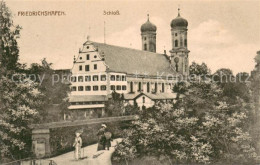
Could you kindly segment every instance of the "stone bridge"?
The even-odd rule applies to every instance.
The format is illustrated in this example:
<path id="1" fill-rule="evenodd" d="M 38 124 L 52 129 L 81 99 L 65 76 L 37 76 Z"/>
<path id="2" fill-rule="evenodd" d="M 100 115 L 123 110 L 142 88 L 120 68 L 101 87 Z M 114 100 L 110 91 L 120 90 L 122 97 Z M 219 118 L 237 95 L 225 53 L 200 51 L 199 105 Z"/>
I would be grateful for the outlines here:
<path id="1" fill-rule="evenodd" d="M 50 129 L 59 128 L 78 126 L 84 126 L 94 124 L 114 122 L 123 121 L 128 121 L 133 120 L 136 118 L 133 116 L 122 116 L 118 117 L 110 117 L 104 118 L 88 119 L 84 120 L 68 121 L 56 122 L 40 124 L 34 124 L 29 127 L 32 129 L 32 150 L 36 157 L 36 158 L 40 158 L 47 157 L 52 155 L 51 151 L 50 140 Z"/>

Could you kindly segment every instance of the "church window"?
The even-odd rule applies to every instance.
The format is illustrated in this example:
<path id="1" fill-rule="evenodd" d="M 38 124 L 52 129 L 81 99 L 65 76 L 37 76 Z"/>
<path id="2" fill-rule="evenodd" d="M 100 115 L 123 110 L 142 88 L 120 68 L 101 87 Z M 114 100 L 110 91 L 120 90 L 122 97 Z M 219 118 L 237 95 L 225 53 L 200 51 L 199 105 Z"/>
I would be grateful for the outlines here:
<path id="1" fill-rule="evenodd" d="M 145 103 L 145 97 L 143 97 L 143 103 Z"/>
<path id="2" fill-rule="evenodd" d="M 94 57 L 95 58 L 97 58 L 96 54 Z"/>
<path id="3" fill-rule="evenodd" d="M 106 81 L 106 75 L 101 75 L 101 81 Z"/>
<path id="4" fill-rule="evenodd" d="M 83 76 L 79 76 L 78 78 L 78 82 L 83 82 Z"/>
<path id="5" fill-rule="evenodd" d="M 155 83 L 155 91 L 153 92 L 157 93 L 157 83 Z"/>
<path id="6" fill-rule="evenodd" d="M 110 88 L 111 90 L 115 90 L 115 85 L 111 85 Z"/>
<path id="7" fill-rule="evenodd" d="M 84 90 L 83 86 L 78 86 L 78 91 L 83 91 Z"/>
<path id="8" fill-rule="evenodd" d="M 88 57 L 90 57 L 88 53 L 86 56 L 86 60 L 87 60 L 91 59 Z"/>
<path id="9" fill-rule="evenodd" d="M 144 40 L 146 40 L 146 37 L 144 37 Z"/>
<path id="10" fill-rule="evenodd" d="M 85 65 L 85 71 L 89 71 L 89 65 Z"/>
<path id="11" fill-rule="evenodd" d="M 176 63 L 175 68 L 175 69 L 178 73 L 179 70 L 178 67 L 178 63 Z"/>
<path id="12" fill-rule="evenodd" d="M 175 47 L 178 47 L 178 40 L 175 40 Z"/>
<path id="13" fill-rule="evenodd" d="M 144 50 L 147 50 L 147 44 L 144 44 Z"/>
<path id="14" fill-rule="evenodd" d="M 150 83 L 148 81 L 147 86 L 147 93 L 151 92 L 150 91 Z"/>
<path id="15" fill-rule="evenodd" d="M 116 88 L 116 90 L 121 90 L 121 86 L 119 85 L 117 85 Z"/>
<path id="16" fill-rule="evenodd" d="M 102 91 L 105 91 L 106 89 L 106 85 L 102 85 L 101 88 Z"/>
<path id="17" fill-rule="evenodd" d="M 98 91 L 98 86 L 93 86 L 93 91 Z"/>
<path id="18" fill-rule="evenodd" d="M 184 46 L 187 47 L 187 39 L 185 39 L 184 42 Z"/>
<path id="19" fill-rule="evenodd" d="M 94 75 L 93 77 L 93 81 L 98 81 L 98 75 Z"/>
<path id="20" fill-rule="evenodd" d="M 133 82 L 130 82 L 130 91 L 132 94 L 133 90 Z"/>
<path id="21" fill-rule="evenodd" d="M 141 92 L 142 88 L 142 83 L 140 81 L 138 84 L 138 91 Z"/>
<path id="22" fill-rule="evenodd" d="M 91 76 L 85 76 L 85 80 L 86 82 L 91 81 Z"/>
<path id="23" fill-rule="evenodd" d="M 123 85 L 122 88 L 122 90 L 126 90 L 126 85 Z"/>
<path id="24" fill-rule="evenodd" d="M 179 34 L 175 33 L 175 37 L 176 36 Z"/>
<path id="25" fill-rule="evenodd" d="M 115 75 L 111 75 L 110 79 L 111 81 L 115 81 Z"/>
<path id="26" fill-rule="evenodd" d="M 79 71 L 82 71 L 82 65 L 79 66 Z"/>
<path id="27" fill-rule="evenodd" d="M 94 64 L 94 70 L 98 69 L 97 68 L 97 64 Z"/>
<path id="28" fill-rule="evenodd" d="M 165 90 L 164 83 L 162 83 L 162 92 L 166 91 Z"/>
<path id="29" fill-rule="evenodd" d="M 85 86 L 85 90 L 87 91 L 91 91 L 91 86 Z"/>

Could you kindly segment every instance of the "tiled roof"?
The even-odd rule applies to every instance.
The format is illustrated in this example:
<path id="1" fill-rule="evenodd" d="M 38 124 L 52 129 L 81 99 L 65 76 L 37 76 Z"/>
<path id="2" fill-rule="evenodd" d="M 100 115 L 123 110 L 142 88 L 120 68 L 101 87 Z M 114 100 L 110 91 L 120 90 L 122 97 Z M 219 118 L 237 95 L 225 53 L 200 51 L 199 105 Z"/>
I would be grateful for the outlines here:
<path id="1" fill-rule="evenodd" d="M 167 76 L 168 74 L 175 75 L 176 75 L 176 72 L 172 69 L 170 67 L 170 63 L 166 55 L 152 52 L 139 50 L 135 49 L 116 46 L 101 43 L 93 42 L 93 44 L 98 50 L 101 55 L 104 55 L 105 61 L 105 63 L 109 66 L 109 70 L 111 71 L 120 72 L 124 72 L 128 74 L 136 74 L 141 75 L 156 76 L 158 75 L 163 76 Z"/>
<path id="2" fill-rule="evenodd" d="M 141 93 L 125 93 L 124 95 L 124 99 L 127 100 L 132 100 L 136 98 L 136 96 L 137 96 Z"/>
<path id="3" fill-rule="evenodd" d="M 107 96 L 105 95 L 71 95 L 69 98 L 69 102 L 81 102 L 96 101 L 107 101 Z"/>
<path id="4" fill-rule="evenodd" d="M 134 94 L 124 94 L 124 98 L 127 100 L 133 100 L 143 95 L 145 95 L 151 99 L 154 100 L 162 100 L 171 99 L 175 99 L 177 95 L 176 93 L 154 93 L 156 94 L 148 93 L 136 93 Z"/>

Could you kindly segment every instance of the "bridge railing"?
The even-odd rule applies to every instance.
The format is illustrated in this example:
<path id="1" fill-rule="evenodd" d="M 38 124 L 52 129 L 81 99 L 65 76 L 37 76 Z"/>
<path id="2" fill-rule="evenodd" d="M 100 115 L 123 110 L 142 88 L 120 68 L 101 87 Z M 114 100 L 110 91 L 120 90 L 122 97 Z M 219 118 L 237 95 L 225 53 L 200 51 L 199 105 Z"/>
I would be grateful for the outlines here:
<path id="1" fill-rule="evenodd" d="M 1 164 L 4 165 L 57 165 L 57 163 L 56 162 L 52 160 L 36 159 L 27 158 L 25 159 L 17 160 L 10 162 Z"/>

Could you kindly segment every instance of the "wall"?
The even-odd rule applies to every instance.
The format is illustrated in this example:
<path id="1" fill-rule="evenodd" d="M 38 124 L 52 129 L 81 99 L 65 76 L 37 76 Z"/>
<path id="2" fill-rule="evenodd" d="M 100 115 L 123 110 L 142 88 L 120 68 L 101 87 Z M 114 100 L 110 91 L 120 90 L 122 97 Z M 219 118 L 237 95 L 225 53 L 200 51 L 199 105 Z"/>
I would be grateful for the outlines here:
<path id="1" fill-rule="evenodd" d="M 154 105 L 154 101 L 152 100 L 148 97 L 144 95 L 142 95 L 136 99 L 136 102 L 137 104 L 140 108 L 141 110 L 143 105 L 144 106 L 147 108 L 149 108 L 153 106 Z M 145 99 L 145 103 L 143 103 L 143 97 Z"/>
<path id="2" fill-rule="evenodd" d="M 83 146 L 85 146 L 99 142 L 98 141 L 97 132 L 99 128 L 100 130 L 101 124 L 99 123 L 95 124 L 79 126 L 67 127 L 50 129 L 50 144 L 51 156 L 54 156 L 62 154 L 73 150 L 73 144 L 75 136 L 75 131 L 79 129 L 83 129 L 84 131 L 82 135 L 81 136 L 83 142 Z M 113 133 L 114 137 L 114 138 L 121 137 L 122 134 L 124 129 L 129 127 L 130 122 L 132 121 L 116 121 L 118 122 L 114 122 L 106 123 L 106 124 L 109 130 Z"/>

